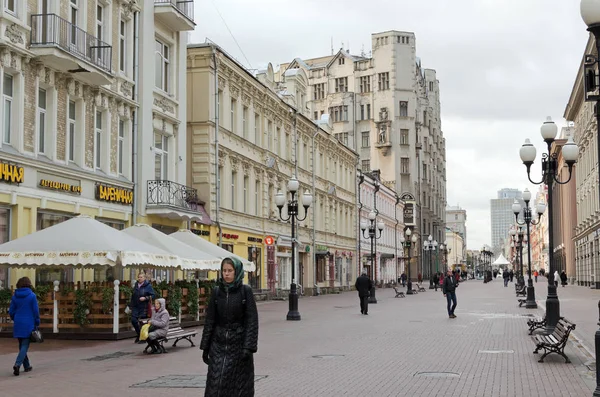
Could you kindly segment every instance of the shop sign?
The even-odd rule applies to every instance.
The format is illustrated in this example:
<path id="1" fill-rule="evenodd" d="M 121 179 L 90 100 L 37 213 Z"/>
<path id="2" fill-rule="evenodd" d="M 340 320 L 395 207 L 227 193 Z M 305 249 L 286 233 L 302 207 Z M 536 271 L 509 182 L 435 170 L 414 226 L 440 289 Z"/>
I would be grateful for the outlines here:
<path id="1" fill-rule="evenodd" d="M 413 226 L 416 224 L 415 220 L 415 216 L 414 212 L 415 208 L 415 202 L 413 201 L 406 201 L 404 206 L 403 221 L 404 225 L 407 226 Z"/>
<path id="2" fill-rule="evenodd" d="M 210 235 L 210 231 L 207 230 L 191 229 L 191 232 L 197 235 L 204 236 L 208 236 Z"/>
<path id="3" fill-rule="evenodd" d="M 274 243 L 274 238 L 270 236 L 266 236 L 264 241 L 267 246 L 272 246 Z"/>
<path id="4" fill-rule="evenodd" d="M 260 238 L 252 237 L 248 237 L 247 240 L 249 242 L 261 243 L 264 241 Z"/>
<path id="5" fill-rule="evenodd" d="M 16 165 L 2 162 L 0 162 L 0 180 L 9 183 L 23 183 L 24 177 L 24 168 Z"/>
<path id="6" fill-rule="evenodd" d="M 321 245 L 316 245 L 316 251 L 324 252 L 329 251 L 329 248 L 327 246 Z"/>
<path id="7" fill-rule="evenodd" d="M 223 238 L 230 239 L 238 239 L 239 237 L 239 235 L 235 234 L 225 233 L 221 233 L 221 235 Z"/>
<path id="8" fill-rule="evenodd" d="M 43 173 L 38 173 L 38 183 L 40 187 L 47 189 L 71 193 L 77 194 L 81 194 L 81 182 L 77 180 L 70 179 Z"/>
<path id="9" fill-rule="evenodd" d="M 105 201 L 113 203 L 117 203 L 121 204 L 130 205 L 133 203 L 133 190 L 112 186 L 107 185 L 100 183 L 96 183 L 96 189 L 95 196 L 97 200 Z"/>

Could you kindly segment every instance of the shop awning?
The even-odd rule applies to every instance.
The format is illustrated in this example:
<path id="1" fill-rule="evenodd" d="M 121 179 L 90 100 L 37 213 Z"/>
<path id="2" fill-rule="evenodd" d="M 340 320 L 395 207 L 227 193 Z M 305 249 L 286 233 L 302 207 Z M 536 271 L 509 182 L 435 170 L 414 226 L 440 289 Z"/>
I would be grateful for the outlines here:
<path id="1" fill-rule="evenodd" d="M 27 266 L 50 265 L 78 265 L 82 266 L 93 265 L 105 265 L 114 266 L 120 264 L 124 266 L 133 265 L 150 265 L 162 267 L 176 267 L 181 265 L 180 258 L 162 249 L 123 233 L 86 215 L 80 215 L 56 225 L 0 245 L 0 264 Z"/>
<path id="2" fill-rule="evenodd" d="M 221 260 L 227 257 L 234 257 L 241 261 L 244 266 L 245 271 L 254 272 L 256 268 L 255 264 L 218 246 L 193 233 L 188 230 L 180 230 L 169 235 L 171 237 L 179 241 L 197 249 L 215 256 Z"/>
<path id="3" fill-rule="evenodd" d="M 181 258 L 181 268 L 184 270 L 220 270 L 220 265 L 221 259 L 209 253 L 202 251 L 177 240 L 174 238 L 159 231 L 146 224 L 137 224 L 125 229 L 120 232 L 128 235 L 150 244 L 163 250 L 171 254 L 176 255 Z"/>

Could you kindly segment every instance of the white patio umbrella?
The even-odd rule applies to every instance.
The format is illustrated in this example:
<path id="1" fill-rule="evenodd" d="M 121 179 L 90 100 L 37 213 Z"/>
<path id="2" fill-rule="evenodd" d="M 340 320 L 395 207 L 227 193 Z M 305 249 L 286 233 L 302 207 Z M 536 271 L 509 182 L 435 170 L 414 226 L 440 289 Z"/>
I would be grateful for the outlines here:
<path id="1" fill-rule="evenodd" d="M 169 235 L 179 241 L 202 251 L 212 254 L 222 260 L 227 257 L 234 257 L 242 262 L 245 271 L 253 272 L 256 271 L 256 267 L 254 263 L 230 252 L 214 244 L 213 244 L 188 230 L 183 229 Z"/>
<path id="2" fill-rule="evenodd" d="M 510 264 L 510 262 L 506 259 L 502 253 L 501 253 L 499 257 L 492 263 L 493 266 L 506 265 Z"/>
<path id="3" fill-rule="evenodd" d="M 136 238 L 181 258 L 183 270 L 220 270 L 220 258 L 215 255 L 199 250 L 157 230 L 146 224 L 136 224 L 119 232 Z"/>
<path id="4" fill-rule="evenodd" d="M 125 234 L 86 215 L 81 215 L 58 224 L 0 245 L 0 264 L 27 266 L 50 265 L 60 266 L 65 265 L 83 266 L 92 265 L 103 265 L 114 266 L 119 264 L 123 266 L 134 265 L 151 265 L 161 267 L 178 267 L 181 263 L 180 257 Z"/>

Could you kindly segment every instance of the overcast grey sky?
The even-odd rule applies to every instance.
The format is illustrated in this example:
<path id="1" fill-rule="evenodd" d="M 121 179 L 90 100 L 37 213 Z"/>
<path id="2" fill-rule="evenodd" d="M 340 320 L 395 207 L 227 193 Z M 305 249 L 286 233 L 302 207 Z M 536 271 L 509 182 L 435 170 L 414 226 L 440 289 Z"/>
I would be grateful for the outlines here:
<path id="1" fill-rule="evenodd" d="M 506 187 L 537 191 L 538 187 L 528 183 L 525 168 L 518 157 L 518 151 L 525 138 L 531 138 L 538 148 L 538 160 L 534 165 L 533 179 L 541 178 L 539 157 L 544 147 L 538 130 L 546 116 L 552 116 L 559 126 L 565 125 L 563 115 L 584 50 L 588 34 L 579 14 L 579 0 L 322 0 L 205 0 L 196 2 L 195 15 L 197 26 L 191 37 L 191 42 L 203 42 L 207 36 L 248 67 L 262 68 L 270 61 L 276 69 L 278 64 L 291 61 L 296 57 L 307 58 L 331 54 L 331 38 L 337 51 L 343 45 L 354 54 L 359 54 L 362 48 L 369 53 L 371 33 L 389 30 L 412 31 L 416 36 L 416 49 L 424 67 L 435 69 L 440 81 L 442 105 L 442 129 L 447 141 L 447 192 L 449 205 L 459 205 L 467 211 L 468 249 L 478 249 L 484 244 L 490 244 L 490 199 L 496 197 L 497 190 Z M 235 41 L 217 11 L 217 7 L 231 30 Z M 236 41 L 249 61 L 249 66 Z"/>

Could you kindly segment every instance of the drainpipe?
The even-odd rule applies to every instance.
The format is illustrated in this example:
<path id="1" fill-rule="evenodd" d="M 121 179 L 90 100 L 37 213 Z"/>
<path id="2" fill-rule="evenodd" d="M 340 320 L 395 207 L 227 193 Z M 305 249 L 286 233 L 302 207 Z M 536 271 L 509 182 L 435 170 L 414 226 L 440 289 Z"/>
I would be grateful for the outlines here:
<path id="1" fill-rule="evenodd" d="M 138 141 L 137 137 L 138 131 L 138 110 L 134 110 L 132 116 L 133 125 L 132 126 L 132 173 L 133 191 L 134 193 L 132 197 L 132 223 L 137 225 L 137 196 L 138 166 Z M 132 98 L 134 101 L 138 101 L 139 67 L 139 11 L 134 12 L 134 37 L 133 66 L 134 82 L 132 94 Z"/>
<path id="2" fill-rule="evenodd" d="M 358 277 L 361 273 L 361 246 L 362 232 L 360 227 L 360 223 L 363 205 L 361 201 L 361 193 L 360 188 L 362 183 L 364 183 L 364 176 L 361 170 L 357 168 L 358 174 L 358 183 L 356 189 L 356 196 L 358 199 L 358 206 L 357 227 L 358 233 L 357 244 L 357 263 Z"/>
<path id="3" fill-rule="evenodd" d="M 397 207 L 400 202 L 400 197 L 399 197 L 396 192 L 395 196 L 396 200 L 396 204 L 394 208 L 395 216 L 396 223 L 394 228 L 395 240 L 395 278 L 394 282 L 397 282 L 398 278 L 398 248 L 397 241 L 398 243 L 397 232 L 397 227 L 399 223 L 399 221 L 397 217 Z"/>
<path id="4" fill-rule="evenodd" d="M 316 229 L 315 225 L 316 217 L 316 202 L 312 212 L 312 249 L 313 271 L 313 280 L 315 291 L 314 295 L 317 296 L 319 295 L 319 290 L 317 282 L 317 278 L 316 247 Z M 317 123 L 315 132 L 312 138 L 312 191 L 313 199 L 316 199 L 316 192 L 315 169 L 315 139 L 319 132 L 319 127 Z"/>
<path id="5" fill-rule="evenodd" d="M 216 194 L 215 215 L 215 219 L 214 221 L 218 228 L 218 243 L 219 247 L 222 247 L 222 230 L 219 218 L 220 208 L 220 199 L 221 195 L 220 182 L 221 177 L 218 164 L 219 158 L 219 118 L 220 110 L 218 84 L 218 65 L 216 47 L 211 45 L 214 65 L 214 69 L 215 77 L 214 82 L 215 96 L 214 100 L 215 108 L 215 139 L 214 143 L 215 147 L 215 186 Z"/>

